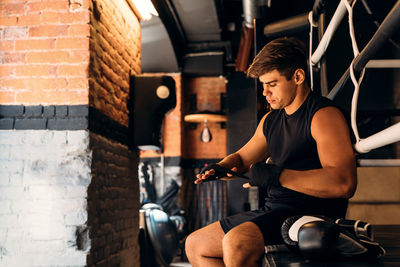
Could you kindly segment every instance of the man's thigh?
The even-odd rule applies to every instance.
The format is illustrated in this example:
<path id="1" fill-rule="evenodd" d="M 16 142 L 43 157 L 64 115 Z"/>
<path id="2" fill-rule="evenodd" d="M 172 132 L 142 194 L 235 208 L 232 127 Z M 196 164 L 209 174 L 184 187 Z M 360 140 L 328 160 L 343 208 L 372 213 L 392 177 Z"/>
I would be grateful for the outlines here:
<path id="1" fill-rule="evenodd" d="M 247 222 L 251 222 L 255 224 L 259 229 L 262 234 L 265 245 L 278 244 L 284 243 L 281 236 L 281 228 L 283 221 L 287 218 L 297 214 L 292 208 L 280 207 L 278 208 L 271 209 L 264 211 L 261 210 L 245 212 L 230 216 L 221 220 L 221 224 L 224 231 L 226 233 L 240 225 Z"/>

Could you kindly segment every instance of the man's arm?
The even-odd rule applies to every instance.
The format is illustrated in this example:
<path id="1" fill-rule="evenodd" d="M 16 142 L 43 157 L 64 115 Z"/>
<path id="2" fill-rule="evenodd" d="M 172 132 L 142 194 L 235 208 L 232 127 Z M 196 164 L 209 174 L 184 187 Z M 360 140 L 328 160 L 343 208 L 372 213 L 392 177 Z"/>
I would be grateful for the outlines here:
<path id="1" fill-rule="evenodd" d="M 261 120 L 252 138 L 240 149 L 236 152 L 229 155 L 219 162 L 218 161 L 218 165 L 237 172 L 242 173 L 247 172 L 252 164 L 266 159 L 269 153 L 267 143 L 265 137 L 263 133 L 263 127 L 264 121 L 268 114 L 266 114 Z M 195 183 L 200 183 L 207 179 L 210 176 L 214 174 L 214 170 L 209 170 L 202 174 L 197 174 L 197 179 Z M 228 174 L 227 177 L 222 180 L 230 179 Z"/>
<path id="2" fill-rule="evenodd" d="M 337 108 L 331 107 L 327 107 L 317 111 L 312 120 L 311 127 L 311 133 L 317 144 L 318 153 L 322 168 L 313 170 L 301 171 L 290 170 L 286 169 L 282 172 L 279 180 L 282 186 L 308 195 L 325 198 L 349 198 L 354 194 L 357 183 L 357 176 L 355 158 L 349 135 L 349 131 L 345 120 L 342 114 Z"/>

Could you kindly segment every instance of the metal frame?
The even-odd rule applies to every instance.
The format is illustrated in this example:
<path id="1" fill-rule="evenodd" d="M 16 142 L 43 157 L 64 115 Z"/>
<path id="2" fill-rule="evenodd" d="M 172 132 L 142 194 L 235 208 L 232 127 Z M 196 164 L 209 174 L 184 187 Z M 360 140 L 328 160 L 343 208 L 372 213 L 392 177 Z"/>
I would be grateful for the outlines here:
<path id="1" fill-rule="evenodd" d="M 388 59 L 384 60 L 371 60 L 366 64 L 365 68 L 400 68 L 400 59 Z"/>
<path id="2" fill-rule="evenodd" d="M 335 32 L 339 26 L 347 11 L 345 4 L 341 1 L 340 2 L 332 18 L 327 27 L 326 31 L 313 54 L 311 58 L 311 63 L 312 65 L 316 65 L 321 59 L 326 52 L 326 51 L 333 36 Z M 354 1 L 353 0 L 349 0 L 350 4 Z"/>
<path id="3" fill-rule="evenodd" d="M 357 165 L 361 167 L 396 167 L 400 166 L 400 159 L 360 159 L 358 160 L 357 161 Z"/>
<path id="4" fill-rule="evenodd" d="M 400 26 L 400 0 L 398 0 L 394 6 L 368 43 L 360 53 L 354 60 L 354 70 L 356 73 L 361 71 L 365 67 L 368 62 L 383 45 L 397 30 Z M 348 68 L 334 87 L 329 94 L 327 98 L 334 99 L 338 92 L 342 90 L 350 75 L 350 68 Z"/>
<path id="5" fill-rule="evenodd" d="M 356 74 L 360 74 L 364 68 L 396 68 L 400 67 L 400 60 L 370 60 L 383 45 L 400 27 L 400 0 L 398 0 L 368 43 L 364 48 L 354 59 L 351 66 Z M 400 123 L 397 123 L 365 139 L 358 140 L 354 146 L 355 150 L 361 153 L 366 153 L 373 149 L 377 148 L 400 141 Z M 344 1 L 340 1 L 337 9 L 319 43 L 317 48 L 311 57 L 310 64 L 314 65 L 318 64 L 325 53 L 334 33 L 347 11 Z M 351 69 L 349 67 L 328 95 L 328 98 L 334 99 L 338 92 L 342 90 L 350 75 Z M 316 0 L 314 5 L 313 12 L 317 12 L 321 13 L 322 8 L 325 3 L 323 0 Z M 400 160 L 387 161 L 379 162 L 380 166 L 400 166 Z M 319 14 L 311 14 L 312 20 L 315 22 Z M 350 4 L 354 0 L 349 0 Z"/>

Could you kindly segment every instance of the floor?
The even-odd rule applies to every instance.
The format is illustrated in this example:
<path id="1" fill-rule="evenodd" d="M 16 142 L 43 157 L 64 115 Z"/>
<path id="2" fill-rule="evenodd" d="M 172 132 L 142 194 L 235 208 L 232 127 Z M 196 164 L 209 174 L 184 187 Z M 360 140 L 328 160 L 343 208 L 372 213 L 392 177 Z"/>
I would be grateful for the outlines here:
<path id="1" fill-rule="evenodd" d="M 272 248 L 273 252 L 267 253 L 263 263 L 263 267 L 378 267 L 383 266 L 396 267 L 400 267 L 400 225 L 381 225 L 377 226 L 374 226 L 375 237 L 375 241 L 379 242 L 384 248 L 386 251 L 386 255 L 382 258 L 376 260 L 360 261 L 345 261 L 323 262 L 313 262 L 304 260 L 300 254 L 293 253 L 279 247 Z M 171 263 L 170 267 L 191 267 L 192 265 L 186 262 L 180 262 L 178 260 Z"/>

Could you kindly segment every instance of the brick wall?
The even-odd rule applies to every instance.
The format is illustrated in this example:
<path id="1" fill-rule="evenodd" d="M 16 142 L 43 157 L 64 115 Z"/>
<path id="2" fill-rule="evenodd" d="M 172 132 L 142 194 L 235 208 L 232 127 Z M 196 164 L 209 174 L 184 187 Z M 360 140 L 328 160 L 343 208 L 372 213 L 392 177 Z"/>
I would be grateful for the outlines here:
<path id="1" fill-rule="evenodd" d="M 88 104 L 88 85 L 87 74 L 89 59 L 89 13 L 88 8 L 89 0 L 75 0 L 71 1 L 61 0 L 35 1 L 36 0 L 22 1 L 17 0 L 13 1 L 0 1 L 0 104 Z"/>
<path id="2" fill-rule="evenodd" d="M 183 118 L 182 103 L 183 99 L 181 79 L 181 75 L 172 75 L 175 81 L 176 89 L 176 94 L 177 100 L 175 109 L 174 109 L 167 114 L 163 126 L 165 134 L 163 135 L 165 152 L 165 156 L 169 157 L 182 156 L 182 149 L 183 127 Z"/>
<path id="3" fill-rule="evenodd" d="M 111 1 L 101 0 L 91 1 L 90 14 L 90 80 L 89 104 L 123 125 L 128 126 L 128 113 L 127 104 L 129 93 L 129 74 L 140 74 L 140 53 L 141 49 L 140 26 L 140 22 L 131 10 L 125 0 L 117 0 Z"/>
<path id="4" fill-rule="evenodd" d="M 99 135 L 91 134 L 90 139 L 93 152 L 92 183 L 89 187 L 88 209 L 91 228 L 90 236 L 93 242 L 87 264 L 95 264 L 107 266 L 139 266 L 138 232 L 139 196 L 137 172 L 137 154 L 129 151 L 128 147 L 119 143 Z M 128 126 L 129 121 L 127 105 L 129 93 L 129 76 L 140 73 L 140 53 L 141 49 L 140 22 L 129 7 L 125 0 L 93 0 L 90 4 L 90 55 L 89 78 L 89 105 L 122 126 Z"/>
<path id="5" fill-rule="evenodd" d="M 104 265 L 139 266 L 138 229 L 138 211 L 139 199 L 137 169 L 138 155 L 129 150 L 127 97 L 129 93 L 129 74 L 140 73 L 140 23 L 125 0 L 106 1 L 102 0 L 9 0 L 0 2 L 0 129 L 0 133 L 0 266 L 83 266 L 93 264 Z M 77 115 L 80 123 L 75 123 Z"/>
<path id="6" fill-rule="evenodd" d="M 226 129 L 221 128 L 220 123 L 207 123 L 212 136 L 212 140 L 208 143 L 202 143 L 200 140 L 201 131 L 205 128 L 203 124 L 198 124 L 195 130 L 190 129 L 188 124 L 185 122 L 184 136 L 183 157 L 193 159 L 220 159 L 226 156 Z M 206 111 L 218 112 L 221 108 L 221 103 L 220 94 L 226 92 L 226 79 L 223 77 L 202 77 L 200 78 L 187 78 L 183 81 L 183 85 L 185 93 L 185 99 L 189 99 L 190 94 L 196 94 L 197 98 L 197 111 Z M 186 106 L 185 107 L 186 115 L 189 111 L 188 101 L 185 101 Z"/>
<path id="7" fill-rule="evenodd" d="M 139 206 L 139 201 L 137 173 L 137 155 L 132 152 L 125 146 L 96 134 L 90 133 L 90 147 L 93 154 L 92 163 L 92 180 L 88 190 L 88 224 L 90 227 L 91 249 L 88 258 L 88 265 L 93 264 L 107 266 L 130 266 L 134 267 L 139 265 L 139 257 L 138 234 L 139 226 L 138 222 Z"/>
<path id="8" fill-rule="evenodd" d="M 87 187 L 91 181 L 90 173 L 91 153 L 89 149 L 89 136 L 87 131 L 0 131 L 0 266 L 50 266 L 85 265 L 87 252 L 91 244 L 87 242 L 87 214 L 86 207 Z"/>

